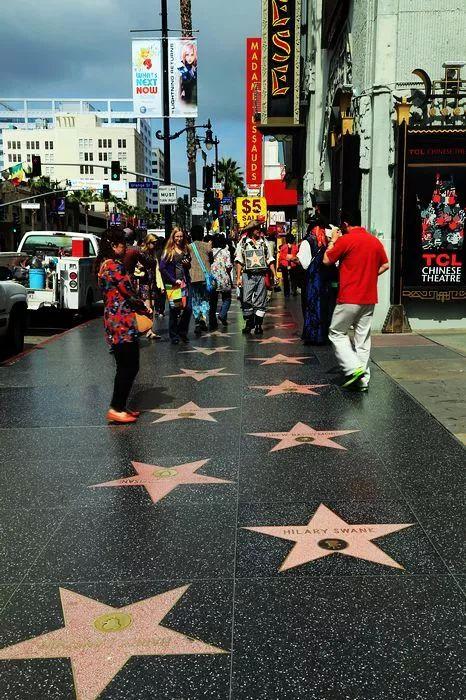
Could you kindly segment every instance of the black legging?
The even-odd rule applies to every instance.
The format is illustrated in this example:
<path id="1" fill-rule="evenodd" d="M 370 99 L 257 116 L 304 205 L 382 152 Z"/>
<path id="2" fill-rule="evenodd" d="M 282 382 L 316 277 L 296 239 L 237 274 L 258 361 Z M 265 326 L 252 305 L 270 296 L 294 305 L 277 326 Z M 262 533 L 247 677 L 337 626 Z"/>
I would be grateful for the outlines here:
<path id="1" fill-rule="evenodd" d="M 113 346 L 113 353 L 116 364 L 116 372 L 114 384 L 114 390 L 111 402 L 111 408 L 118 412 L 125 411 L 128 398 L 134 381 L 139 371 L 139 341 L 119 343 Z"/>

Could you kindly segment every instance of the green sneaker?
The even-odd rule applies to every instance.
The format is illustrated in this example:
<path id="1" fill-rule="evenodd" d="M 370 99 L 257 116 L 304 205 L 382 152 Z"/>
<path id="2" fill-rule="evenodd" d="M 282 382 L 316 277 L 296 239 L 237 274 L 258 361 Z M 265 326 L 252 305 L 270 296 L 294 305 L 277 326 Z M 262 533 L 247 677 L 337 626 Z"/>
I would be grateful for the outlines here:
<path id="1" fill-rule="evenodd" d="M 345 381 L 342 385 L 343 388 L 347 388 L 349 387 L 356 382 L 365 374 L 365 370 L 362 368 L 358 368 L 350 375 L 345 377 Z"/>

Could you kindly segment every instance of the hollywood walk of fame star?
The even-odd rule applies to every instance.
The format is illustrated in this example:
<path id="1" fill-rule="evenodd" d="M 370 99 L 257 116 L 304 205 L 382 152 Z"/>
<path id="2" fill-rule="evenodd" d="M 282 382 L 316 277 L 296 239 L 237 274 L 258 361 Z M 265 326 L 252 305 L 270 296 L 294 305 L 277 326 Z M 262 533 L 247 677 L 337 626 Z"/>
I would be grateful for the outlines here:
<path id="1" fill-rule="evenodd" d="M 225 368 L 219 368 L 207 370 L 195 370 L 180 368 L 181 374 L 165 375 L 165 378 L 184 378 L 188 377 L 193 379 L 198 382 L 200 382 L 211 377 L 218 377 L 237 376 L 236 374 L 228 373 L 222 373 Z"/>
<path id="2" fill-rule="evenodd" d="M 292 316 L 290 312 L 285 312 L 273 313 L 267 312 L 266 317 L 267 318 L 283 318 L 288 316 Z"/>
<path id="3" fill-rule="evenodd" d="M 269 336 L 271 337 L 260 339 L 254 339 L 253 342 L 259 343 L 263 345 L 272 344 L 292 344 L 298 342 L 299 339 L 297 337 L 291 338 L 283 338 L 275 336 Z"/>
<path id="4" fill-rule="evenodd" d="M 201 338 L 201 339 L 213 337 L 229 337 L 235 335 L 236 335 L 236 333 L 216 330 L 217 331 L 212 331 L 204 334 Z M 230 313 L 234 313 L 236 312 L 232 312 Z"/>
<path id="5" fill-rule="evenodd" d="M 208 408 L 202 408 L 193 402 L 189 402 L 178 408 L 172 409 L 154 409 L 149 412 L 162 414 L 161 417 L 154 421 L 154 423 L 159 423 L 183 419 L 191 419 L 212 422 L 218 422 L 209 414 L 232 410 L 236 407 Z"/>
<path id="6" fill-rule="evenodd" d="M 250 357 L 249 359 L 252 361 L 256 361 L 261 363 L 261 365 L 286 364 L 297 364 L 302 365 L 303 363 L 301 360 L 309 359 L 309 356 L 287 356 L 283 354 L 278 354 L 270 358 L 256 358 Z"/>
<path id="7" fill-rule="evenodd" d="M 404 568 L 374 544 L 371 540 L 402 530 L 414 524 L 350 524 L 343 520 L 322 503 L 306 525 L 292 525 L 253 527 L 243 528 L 253 531 L 291 541 L 296 543 L 278 570 L 283 571 L 336 553 L 385 565 L 400 569 Z"/>
<path id="8" fill-rule="evenodd" d="M 298 384 L 290 380 L 286 380 L 277 385 L 249 386 L 250 389 L 254 389 L 267 390 L 268 392 L 265 396 L 267 397 L 288 394 L 302 394 L 319 396 L 318 392 L 314 391 L 315 389 L 329 386 L 329 384 L 310 385 L 304 384 Z"/>
<path id="9" fill-rule="evenodd" d="M 271 324 L 270 325 L 270 326 L 276 329 L 288 329 L 297 328 L 297 324 L 293 322 L 287 322 L 289 323 Z"/>
<path id="10" fill-rule="evenodd" d="M 4 648 L 0 650 L 0 660 L 70 658 L 77 700 L 96 700 L 110 682 L 132 656 L 160 656 L 194 654 L 224 654 L 228 652 L 160 624 L 185 593 L 190 586 L 183 586 L 120 608 L 116 608 L 64 588 L 59 589 L 65 627 Z M 154 688 L 154 697 L 158 694 Z"/>
<path id="11" fill-rule="evenodd" d="M 182 354 L 194 354 L 199 353 L 204 355 L 209 356 L 216 354 L 225 353 L 233 353 L 238 351 L 229 348 L 229 346 L 223 346 L 216 348 L 206 348 L 195 346 L 194 345 L 192 350 L 182 351 L 181 355 Z"/>
<path id="12" fill-rule="evenodd" d="M 220 484 L 233 483 L 230 481 L 195 473 L 210 460 L 206 459 L 198 461 L 170 467 L 134 462 L 132 464 L 137 473 L 137 475 L 91 486 L 90 488 L 117 487 L 136 487 L 143 486 L 146 490 L 154 503 L 159 502 L 178 486 L 186 484 Z"/>
<path id="13" fill-rule="evenodd" d="M 327 447 L 335 449 L 344 450 L 348 449 L 331 439 L 332 438 L 358 432 L 360 430 L 346 430 L 318 431 L 300 421 L 288 432 L 249 433 L 249 435 L 274 439 L 279 441 L 269 452 L 273 452 L 295 447 L 304 444 L 310 444 L 321 447 Z"/>

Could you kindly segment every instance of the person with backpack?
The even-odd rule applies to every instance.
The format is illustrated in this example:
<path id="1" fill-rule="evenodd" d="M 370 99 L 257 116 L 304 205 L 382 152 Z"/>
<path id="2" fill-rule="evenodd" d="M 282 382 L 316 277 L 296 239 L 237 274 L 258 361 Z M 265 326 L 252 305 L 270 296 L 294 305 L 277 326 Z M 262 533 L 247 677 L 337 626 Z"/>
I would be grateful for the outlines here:
<path id="1" fill-rule="evenodd" d="M 237 286 L 242 289 L 242 305 L 245 324 L 242 334 L 250 334 L 254 328 L 255 335 L 263 335 L 263 330 L 262 326 L 267 306 L 267 295 L 266 276 L 269 269 L 274 279 L 275 275 L 275 265 L 274 257 L 270 252 L 262 234 L 261 222 L 253 219 L 243 230 L 244 235 L 237 246 L 235 257 Z"/>

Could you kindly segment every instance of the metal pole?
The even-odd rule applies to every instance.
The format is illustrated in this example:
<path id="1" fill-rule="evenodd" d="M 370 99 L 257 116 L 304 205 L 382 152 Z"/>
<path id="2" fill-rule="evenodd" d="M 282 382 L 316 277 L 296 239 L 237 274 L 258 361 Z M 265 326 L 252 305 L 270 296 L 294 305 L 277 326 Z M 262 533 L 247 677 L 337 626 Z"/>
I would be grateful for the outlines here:
<path id="1" fill-rule="evenodd" d="M 218 168 L 219 164 L 218 155 L 218 146 L 219 142 L 216 136 L 214 140 L 215 152 L 215 178 L 218 183 L 219 179 L 219 172 Z"/>
<path id="2" fill-rule="evenodd" d="M 163 111 L 164 115 L 163 120 L 164 148 L 164 181 L 165 185 L 171 185 L 171 153 L 170 130 L 169 107 L 169 81 L 168 58 L 168 15 L 167 0 L 161 0 L 162 30 L 162 53 L 163 75 Z M 165 227 L 165 237 L 169 238 L 172 228 L 172 216 L 171 205 L 165 205 L 164 209 Z"/>

